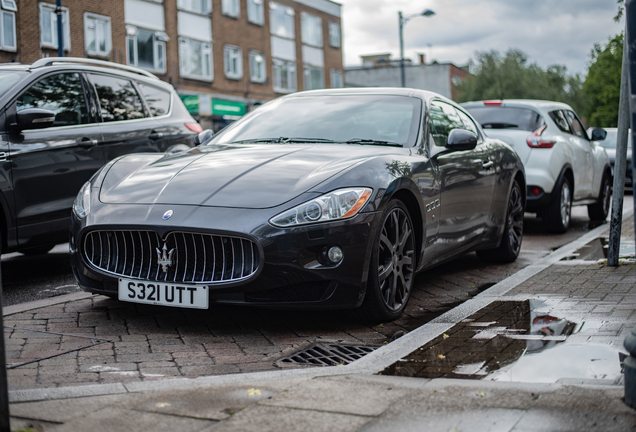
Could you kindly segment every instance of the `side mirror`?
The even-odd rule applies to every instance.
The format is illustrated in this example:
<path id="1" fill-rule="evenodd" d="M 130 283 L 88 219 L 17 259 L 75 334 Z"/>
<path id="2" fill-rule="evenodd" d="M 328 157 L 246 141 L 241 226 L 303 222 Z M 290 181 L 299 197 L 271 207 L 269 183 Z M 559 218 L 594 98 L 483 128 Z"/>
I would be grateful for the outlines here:
<path id="1" fill-rule="evenodd" d="M 38 108 L 27 108 L 16 113 L 16 123 L 12 124 L 13 129 L 19 131 L 31 129 L 41 129 L 51 127 L 55 121 L 55 113 L 49 110 Z"/>
<path id="2" fill-rule="evenodd" d="M 591 140 L 596 141 L 600 141 L 605 140 L 607 135 L 607 131 L 603 129 L 599 128 L 592 130 L 591 139 Z"/>
<path id="3" fill-rule="evenodd" d="M 461 129 L 452 129 L 448 137 L 447 142 L 445 147 L 450 150 L 455 151 L 467 150 L 471 150 L 475 148 L 477 144 L 477 136 L 473 133 L 467 130 Z"/>
<path id="4" fill-rule="evenodd" d="M 214 136 L 214 132 L 210 129 L 206 129 L 198 134 L 195 138 L 194 141 L 195 146 L 201 145 L 202 144 L 209 140 Z"/>

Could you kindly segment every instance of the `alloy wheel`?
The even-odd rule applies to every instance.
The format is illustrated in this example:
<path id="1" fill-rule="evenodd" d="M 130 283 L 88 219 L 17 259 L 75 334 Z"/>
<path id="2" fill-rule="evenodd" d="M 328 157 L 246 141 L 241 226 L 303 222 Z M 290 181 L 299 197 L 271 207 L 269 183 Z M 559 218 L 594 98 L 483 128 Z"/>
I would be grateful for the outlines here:
<path id="1" fill-rule="evenodd" d="M 565 228 L 569 225 L 571 210 L 571 206 L 570 187 L 568 182 L 564 181 L 561 191 L 560 204 L 561 223 Z"/>
<path id="2" fill-rule="evenodd" d="M 508 232 L 510 249 L 514 254 L 518 254 L 520 249 L 523 236 L 523 221 L 524 215 L 523 198 L 519 186 L 515 183 L 511 191 L 509 199 L 507 212 L 508 218 L 507 223 L 509 228 Z"/>
<path id="3" fill-rule="evenodd" d="M 381 296 L 386 306 L 391 310 L 396 311 L 403 307 L 409 296 L 413 280 L 414 240 L 413 231 L 409 217 L 401 208 L 394 208 L 386 218 L 380 235 L 378 255 L 378 279 Z"/>

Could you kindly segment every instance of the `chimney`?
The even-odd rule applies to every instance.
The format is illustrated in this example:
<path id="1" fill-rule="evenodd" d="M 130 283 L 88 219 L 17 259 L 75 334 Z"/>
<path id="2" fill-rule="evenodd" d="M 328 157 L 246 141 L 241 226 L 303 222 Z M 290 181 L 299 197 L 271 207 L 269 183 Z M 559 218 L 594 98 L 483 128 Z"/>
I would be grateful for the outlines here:
<path id="1" fill-rule="evenodd" d="M 420 65 L 424 65 L 426 64 L 425 59 L 425 54 L 419 54 L 419 63 Z"/>

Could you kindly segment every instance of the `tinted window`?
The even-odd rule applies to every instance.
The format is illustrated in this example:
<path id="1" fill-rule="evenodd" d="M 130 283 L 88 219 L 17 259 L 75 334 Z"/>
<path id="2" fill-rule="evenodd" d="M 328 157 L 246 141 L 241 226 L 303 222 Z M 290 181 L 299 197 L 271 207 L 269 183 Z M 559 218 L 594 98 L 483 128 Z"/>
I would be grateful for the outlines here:
<path id="1" fill-rule="evenodd" d="M 168 114 L 170 107 L 171 94 L 168 92 L 149 85 L 138 83 L 139 88 L 142 93 L 150 112 L 152 116 L 162 116 Z"/>
<path id="2" fill-rule="evenodd" d="M 457 110 L 457 112 L 464 125 L 464 128 L 472 132 L 478 137 L 479 137 L 478 129 L 473 120 L 466 114 L 460 110 Z"/>
<path id="3" fill-rule="evenodd" d="M 104 122 L 137 119 L 145 117 L 142 102 L 131 81 L 114 77 L 103 75 L 91 75 L 99 100 L 102 118 Z"/>
<path id="4" fill-rule="evenodd" d="M 564 114 L 561 110 L 557 110 L 549 113 L 550 116 L 555 123 L 561 131 L 567 133 L 571 133 L 568 122 Z"/>
<path id="5" fill-rule="evenodd" d="M 530 109 L 503 107 L 491 107 L 486 106 L 482 107 L 472 107 L 466 109 L 484 129 L 513 129 L 529 131 L 534 131 L 538 129 L 543 125 L 544 121 L 540 114 Z"/>
<path id="6" fill-rule="evenodd" d="M 357 95 L 343 95 L 341 96 L 308 96 L 277 100 L 261 106 L 241 120 L 236 122 L 214 137 L 211 143 L 285 137 L 294 138 L 299 137 L 325 139 L 340 142 L 356 139 L 387 141 L 408 146 L 414 146 L 420 123 L 421 109 L 421 99 L 397 96 Z"/>
<path id="7" fill-rule="evenodd" d="M 449 133 L 453 129 L 466 129 L 456 109 L 452 106 L 446 103 L 438 101 L 433 101 L 431 104 L 430 117 L 430 128 L 433 139 L 436 146 L 443 147 L 446 145 Z"/>
<path id="8" fill-rule="evenodd" d="M 576 115 L 573 111 L 565 111 L 565 114 L 568 119 L 571 126 L 572 130 L 576 136 L 586 139 L 588 139 L 586 132 Z"/>
<path id="9" fill-rule="evenodd" d="M 17 111 L 29 108 L 40 108 L 49 110 L 55 113 L 55 121 L 53 126 L 62 126 L 84 124 L 88 123 L 87 107 L 79 73 L 64 73 L 47 77 L 37 82 L 32 86 L 17 100 L 16 107 Z"/>

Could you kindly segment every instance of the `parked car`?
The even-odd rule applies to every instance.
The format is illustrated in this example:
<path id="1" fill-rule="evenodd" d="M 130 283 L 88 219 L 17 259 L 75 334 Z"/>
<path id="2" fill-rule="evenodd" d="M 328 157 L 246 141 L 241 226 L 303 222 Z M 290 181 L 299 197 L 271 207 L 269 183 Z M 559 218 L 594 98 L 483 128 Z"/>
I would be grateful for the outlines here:
<path id="1" fill-rule="evenodd" d="M 486 138 L 482 130 L 461 107 L 434 93 L 410 89 L 375 88 L 309 91 L 288 95 L 263 105 L 192 150 L 174 155 L 129 155 L 108 164 L 83 186 L 74 205 L 70 239 L 71 261 L 78 283 L 86 291 L 108 295 L 123 301 L 188 308 L 207 308 L 210 302 L 244 304 L 282 308 L 358 308 L 365 317 L 379 321 L 395 319 L 403 312 L 411 293 L 415 273 L 474 249 L 483 259 L 507 262 L 516 260 L 522 240 L 526 185 L 522 162 L 506 143 Z"/>
<path id="2" fill-rule="evenodd" d="M 591 141 L 577 115 L 571 107 L 562 103 L 532 100 L 500 100 L 462 103 L 463 107 L 471 113 L 484 129 L 489 137 L 501 139 L 512 146 L 519 155 L 524 164 L 527 177 L 527 211 L 537 213 L 548 231 L 556 233 L 566 232 L 570 224 L 572 205 L 587 205 L 590 219 L 600 221 L 606 220 L 609 209 L 611 189 L 611 172 L 608 158 L 603 148 Z"/>
<path id="3" fill-rule="evenodd" d="M 116 157 L 133 152 L 169 152 L 191 148 L 201 127 L 189 114 L 172 86 L 143 70 L 104 61 L 70 58 L 44 58 L 30 65 L 0 64 L 0 126 L 2 137 L 0 145 L 0 230 L 2 252 L 20 251 L 26 254 L 46 253 L 56 244 L 67 243 L 72 204 L 82 185 L 104 164 Z"/>
<path id="4" fill-rule="evenodd" d="M 617 137 L 617 128 L 605 128 L 603 129 L 606 133 L 605 138 L 601 139 L 602 135 L 601 133 L 596 141 L 604 148 L 608 156 L 611 168 L 612 176 L 614 175 L 614 171 L 616 155 Z M 631 150 L 631 140 L 627 139 L 627 146 L 626 170 L 625 175 L 625 187 L 633 189 L 632 153 Z M 587 132 L 588 136 L 592 137 L 592 133 L 600 128 L 589 128 Z"/>

